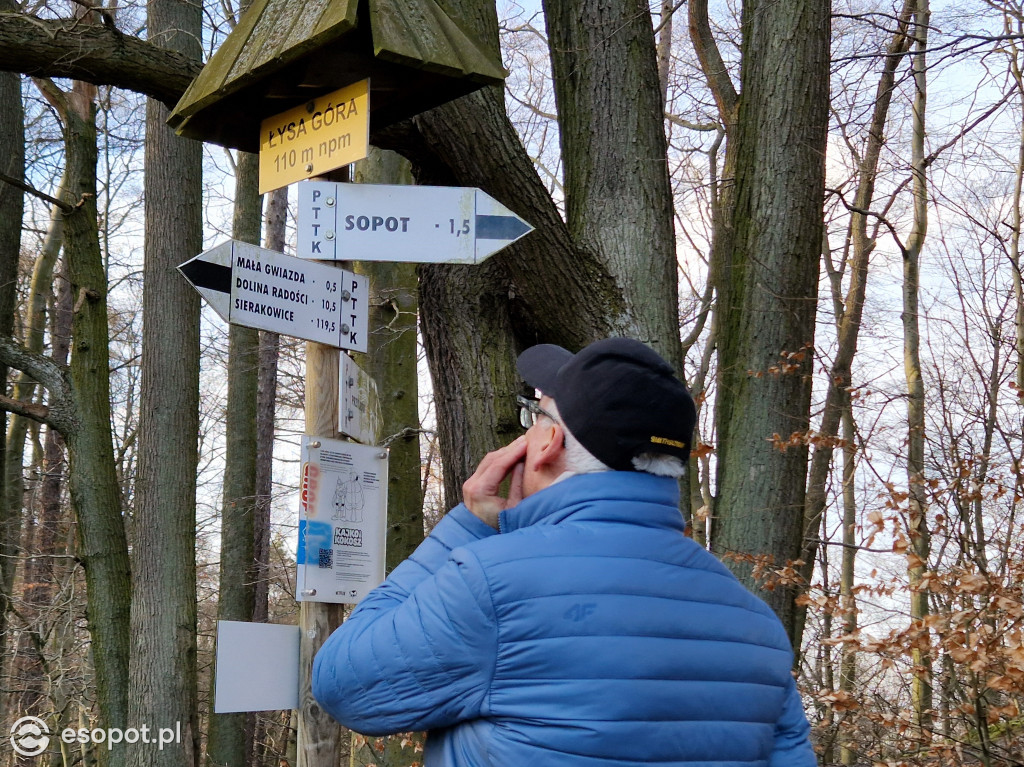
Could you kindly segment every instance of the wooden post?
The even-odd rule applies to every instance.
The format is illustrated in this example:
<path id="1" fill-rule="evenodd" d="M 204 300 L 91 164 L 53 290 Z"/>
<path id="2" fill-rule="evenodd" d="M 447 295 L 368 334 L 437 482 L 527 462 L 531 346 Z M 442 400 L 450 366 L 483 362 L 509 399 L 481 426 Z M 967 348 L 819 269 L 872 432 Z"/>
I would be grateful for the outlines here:
<path id="1" fill-rule="evenodd" d="M 312 664 L 315 654 L 329 636 L 342 623 L 343 605 L 302 601 L 299 610 L 299 625 L 301 630 L 300 657 L 300 678 L 301 682 L 297 737 L 297 767 L 337 767 L 342 729 L 316 702 L 311 693 Z M 340 349 L 309 341 L 306 348 L 305 410 L 306 434 L 328 438 L 337 438 L 339 383 Z"/>

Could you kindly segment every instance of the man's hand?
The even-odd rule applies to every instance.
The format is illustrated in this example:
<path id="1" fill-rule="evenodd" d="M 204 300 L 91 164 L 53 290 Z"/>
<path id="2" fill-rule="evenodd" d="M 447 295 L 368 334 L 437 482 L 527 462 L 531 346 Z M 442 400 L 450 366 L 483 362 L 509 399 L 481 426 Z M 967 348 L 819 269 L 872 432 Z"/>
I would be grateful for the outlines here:
<path id="1" fill-rule="evenodd" d="M 523 497 L 523 482 L 524 460 L 527 448 L 527 441 L 524 435 L 508 445 L 489 453 L 482 459 L 475 472 L 463 485 L 463 496 L 465 505 L 475 515 L 493 528 L 498 529 L 500 512 L 519 503 Z M 501 483 L 510 476 L 510 485 L 507 499 L 499 495 Z"/>

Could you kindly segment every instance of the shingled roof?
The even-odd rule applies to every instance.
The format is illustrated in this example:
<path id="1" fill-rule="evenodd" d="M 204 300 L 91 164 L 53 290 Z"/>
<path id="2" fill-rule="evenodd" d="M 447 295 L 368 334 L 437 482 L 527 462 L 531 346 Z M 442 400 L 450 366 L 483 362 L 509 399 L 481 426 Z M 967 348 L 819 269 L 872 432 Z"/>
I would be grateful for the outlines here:
<path id="1" fill-rule="evenodd" d="M 258 151 L 261 120 L 362 79 L 371 78 L 371 132 L 487 85 L 501 83 L 507 74 L 496 57 L 431 0 L 256 0 L 180 99 L 167 122 L 181 135 L 248 151 Z"/>

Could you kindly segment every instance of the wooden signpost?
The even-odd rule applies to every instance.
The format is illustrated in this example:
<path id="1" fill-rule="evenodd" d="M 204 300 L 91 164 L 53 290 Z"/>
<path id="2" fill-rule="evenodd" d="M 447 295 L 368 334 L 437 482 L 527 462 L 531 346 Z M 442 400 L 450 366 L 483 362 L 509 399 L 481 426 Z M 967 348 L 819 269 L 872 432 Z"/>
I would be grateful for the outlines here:
<path id="1" fill-rule="evenodd" d="M 255 0 L 180 100 L 168 121 L 180 135 L 260 154 L 260 193 L 328 172 L 364 157 L 373 132 L 484 87 L 501 83 L 506 75 L 497 52 L 450 17 L 435 0 L 309 0 L 301 3 Z M 260 249 L 255 254 L 228 243 L 194 258 L 179 268 L 221 316 L 231 322 L 306 338 L 306 434 L 324 439 L 339 438 L 339 349 L 365 349 L 367 328 L 352 316 L 352 306 L 336 306 L 331 284 L 348 284 L 358 304 L 350 273 L 326 264 L 293 264 L 299 259 Z M 346 250 L 339 249 L 329 258 L 476 263 L 532 229 L 479 190 L 457 190 L 457 210 L 444 202 L 444 219 L 433 220 L 432 245 L 415 249 L 398 246 L 391 215 L 381 218 L 377 239 L 344 237 Z M 342 729 L 316 705 L 309 690 L 313 655 L 341 620 L 341 605 L 303 601 L 300 606 L 300 694 L 297 747 L 298 767 L 336 767 Z M 376 214 L 351 211 L 354 231 L 363 234 L 374 228 Z M 372 431 L 372 421 L 353 418 L 343 424 L 347 433 Z M 360 193 L 347 187 L 343 194 L 357 206 Z M 299 255 L 320 258 L 320 253 L 300 251 Z M 429 193 L 414 192 L 421 204 Z M 435 237 L 447 226 L 448 239 Z M 322 269 L 337 272 L 336 280 Z"/>

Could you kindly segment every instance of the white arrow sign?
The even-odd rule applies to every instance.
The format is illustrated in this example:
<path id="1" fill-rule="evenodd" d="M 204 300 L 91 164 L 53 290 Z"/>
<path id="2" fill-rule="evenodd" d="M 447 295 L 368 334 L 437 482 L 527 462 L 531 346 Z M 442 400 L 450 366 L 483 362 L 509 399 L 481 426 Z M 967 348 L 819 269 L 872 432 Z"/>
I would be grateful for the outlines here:
<path id="1" fill-rule="evenodd" d="M 533 227 L 482 191 L 474 188 L 355 184 L 331 182 L 303 182 L 298 185 L 297 254 L 304 258 L 324 260 L 354 260 L 435 263 L 478 263 L 532 231 Z"/>
<path id="2" fill-rule="evenodd" d="M 177 267 L 218 314 L 230 323 L 279 333 L 344 349 L 366 352 L 368 319 L 368 278 L 327 264 L 319 264 L 231 239 Z"/>

